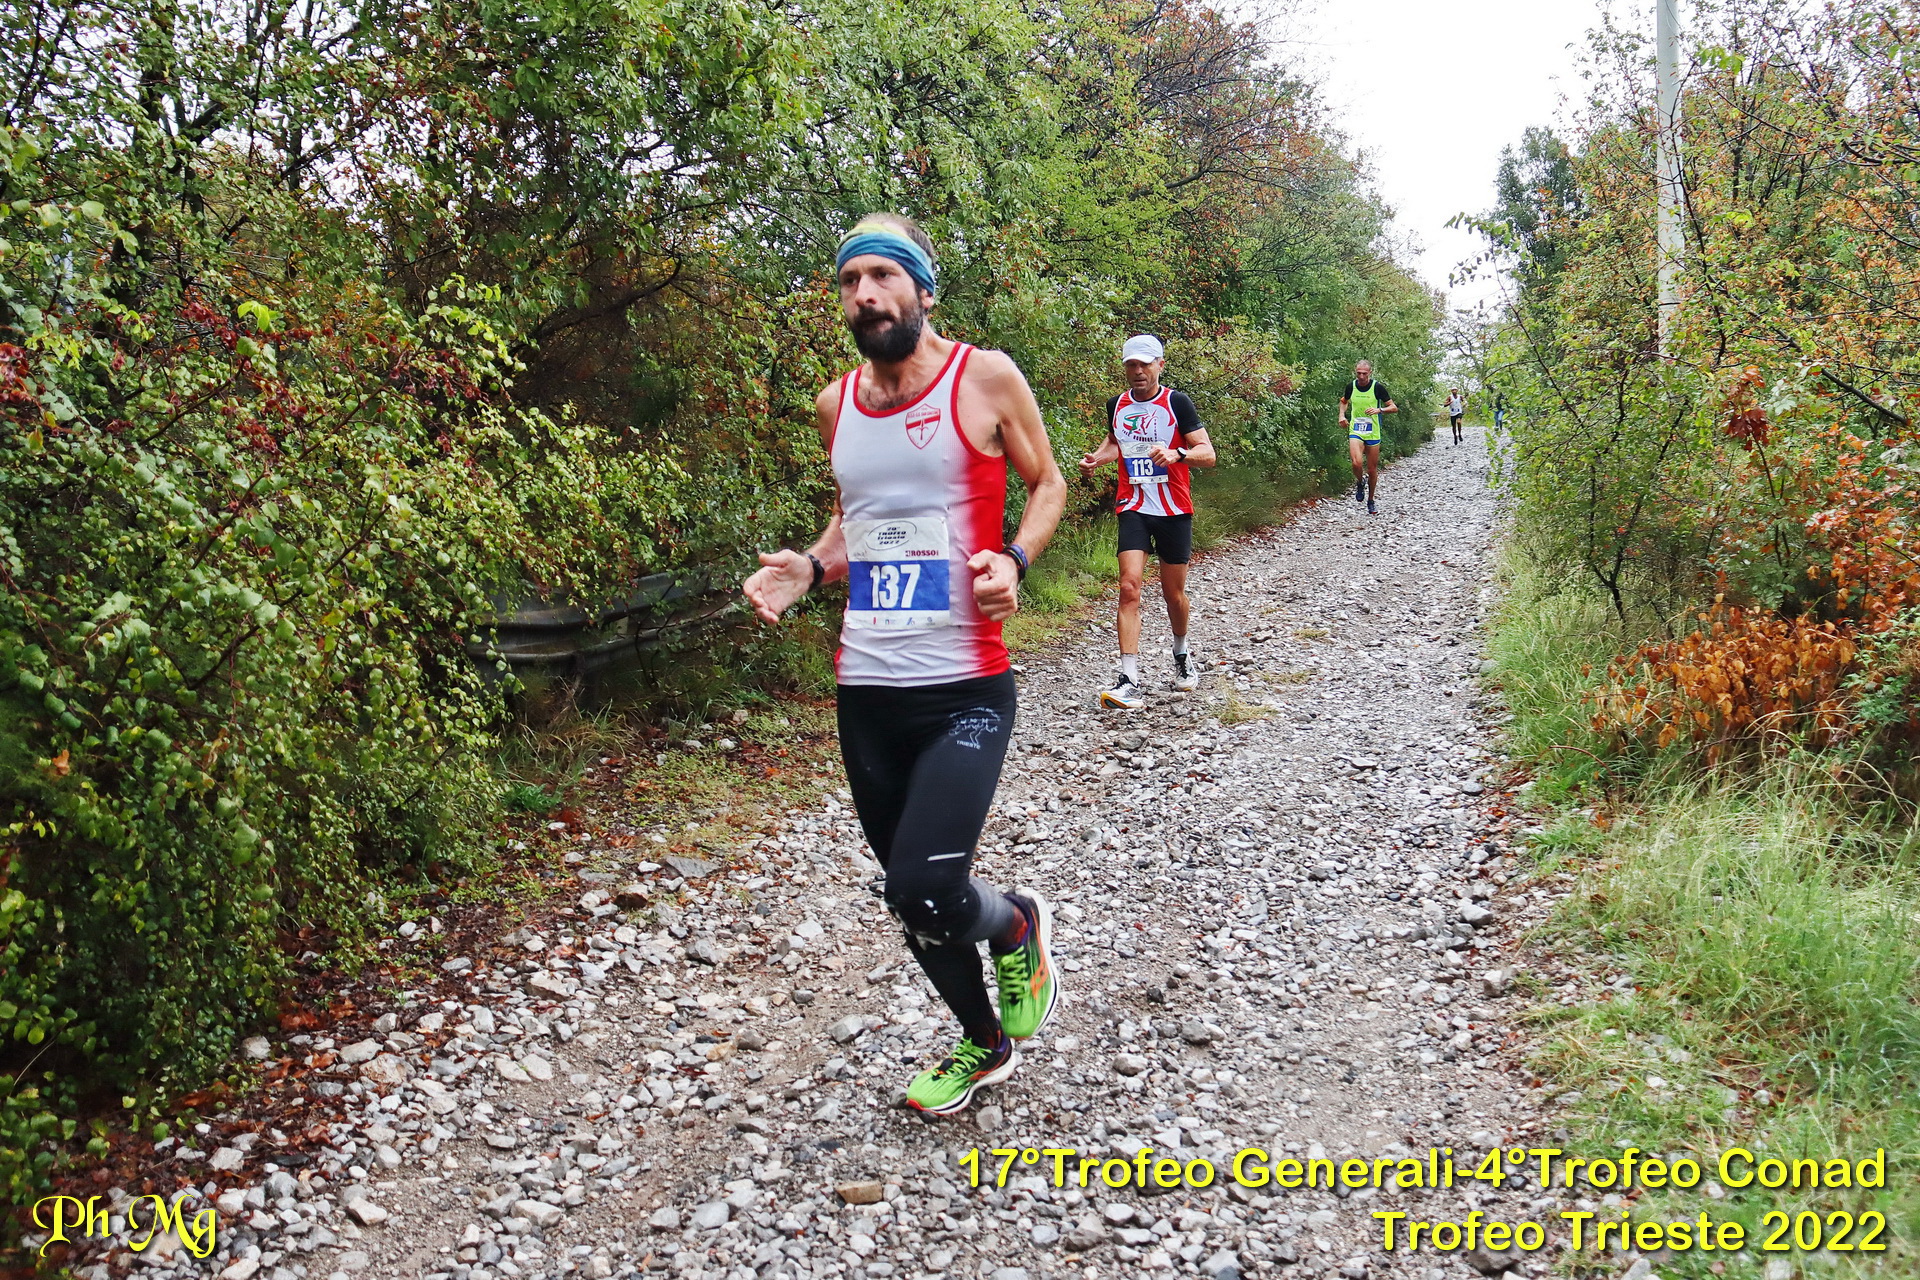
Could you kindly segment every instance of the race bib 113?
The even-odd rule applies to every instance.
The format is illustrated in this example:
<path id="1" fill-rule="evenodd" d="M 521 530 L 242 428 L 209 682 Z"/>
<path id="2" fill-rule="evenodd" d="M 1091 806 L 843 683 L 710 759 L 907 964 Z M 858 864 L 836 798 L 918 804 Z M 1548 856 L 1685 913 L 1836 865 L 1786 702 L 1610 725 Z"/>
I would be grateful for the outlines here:
<path id="1" fill-rule="evenodd" d="M 1150 441 L 1121 441 L 1120 448 L 1129 481 L 1137 486 L 1169 483 L 1169 472 L 1154 462 L 1151 456 L 1154 443 Z"/>

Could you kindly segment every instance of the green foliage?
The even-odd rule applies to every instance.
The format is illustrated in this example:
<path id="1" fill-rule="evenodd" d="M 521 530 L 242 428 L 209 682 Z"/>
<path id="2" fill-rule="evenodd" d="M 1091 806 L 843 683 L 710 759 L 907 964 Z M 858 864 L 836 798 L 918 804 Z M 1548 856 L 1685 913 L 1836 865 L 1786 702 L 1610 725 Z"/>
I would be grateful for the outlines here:
<path id="1" fill-rule="evenodd" d="M 1882 736 L 1902 735 L 1911 728 L 1916 707 L 1920 707 L 1920 610 L 1909 610 L 1884 630 L 1868 638 L 1858 670 L 1848 677 L 1845 689 L 1855 697 L 1851 714 L 1859 726 L 1859 736 L 1870 748 L 1879 745 Z"/>
<path id="2" fill-rule="evenodd" d="M 1532 292 L 1549 289 L 1572 255 L 1584 202 L 1569 147 L 1551 129 L 1531 127 L 1524 130 L 1519 146 L 1503 148 L 1495 180 L 1497 203 L 1489 230 L 1517 254 L 1521 287 Z"/>
<path id="3" fill-rule="evenodd" d="M 1870 3 L 1834 3 L 1815 21 L 1775 0 L 1738 0 L 1696 12 L 1684 76 L 1685 234 L 1679 313 L 1664 336 L 1656 326 L 1653 225 L 1655 118 L 1643 36 L 1610 27 L 1595 35 L 1588 115 L 1565 143 L 1532 130 L 1502 175 L 1502 204 L 1484 223 L 1522 285 L 1486 360 L 1512 411 L 1512 441 L 1498 463 L 1514 502 L 1519 586 L 1495 625 L 1497 675 L 1514 707 L 1513 744 L 1539 773 L 1536 795 L 1562 807 L 1542 845 L 1582 877 L 1556 918 L 1561 943 L 1588 949 L 1574 969 L 1630 972 L 1632 983 L 1560 1019 L 1536 1064 L 1570 1095 L 1571 1145 L 1753 1150 L 1823 1159 L 1911 1151 L 1920 1132 L 1920 909 L 1913 776 L 1916 578 L 1909 462 L 1920 383 L 1912 301 L 1920 287 L 1920 255 L 1905 228 L 1914 206 L 1914 125 L 1910 22 Z M 1899 1224 L 1920 1213 L 1914 1180 L 1890 1178 L 1884 1192 L 1732 1194 L 1721 1210 L 1756 1228 L 1765 1209 L 1878 1209 Z M 1822 1266 L 1875 1272 L 1890 1256 L 1827 1254 Z M 1647 1213 L 1698 1211 L 1692 1195 L 1646 1200 Z M 1664 1268 L 1704 1277 L 1710 1259 L 1678 1256 Z"/>
<path id="4" fill-rule="evenodd" d="M 547 787 L 528 783 L 516 783 L 508 788 L 501 798 L 502 809 L 510 813 L 544 815 L 559 807 L 560 801 Z"/>
<path id="5" fill-rule="evenodd" d="M 1824 619 L 1876 612 L 1870 597 L 1900 575 L 1891 566 L 1849 564 L 1905 516 L 1872 501 L 1886 492 L 1887 455 L 1903 470 L 1920 392 L 1911 302 L 1920 286 L 1920 253 L 1897 225 L 1916 198 L 1910 171 L 1883 162 L 1916 142 L 1906 34 L 1869 3 L 1839 3 L 1823 23 L 1802 24 L 1772 0 L 1745 0 L 1704 15 L 1692 32 L 1684 103 L 1686 241 L 1680 274 L 1682 301 L 1664 343 L 1655 322 L 1649 187 L 1656 124 L 1638 36 L 1612 29 L 1596 37 L 1589 113 L 1569 141 L 1533 128 L 1501 166 L 1501 205 L 1479 223 L 1521 285 L 1492 359 L 1521 429 L 1502 465 L 1518 499 L 1520 536 L 1536 557 L 1596 581 L 1623 615 L 1639 607 L 1667 614 L 1721 594 L 1732 604 Z"/>
<path id="6" fill-rule="evenodd" d="M 461 294 L 437 296 L 416 316 L 372 306 L 352 315 L 299 288 L 217 309 L 216 259 L 187 287 L 153 285 L 140 311 L 114 301 L 114 279 L 76 280 L 53 269 L 120 230 L 103 216 L 60 222 L 12 210 L 8 428 L 0 437 L 5 593 L 0 599 L 0 692 L 14 767 L 0 782 L 13 821 L 5 846 L 0 1001 L 12 1010 L 7 1065 L 52 1067 L 65 1087 L 187 1080 L 225 1058 L 236 1035 L 269 1009 L 284 968 L 276 930 L 316 921 L 351 942 L 379 876 L 473 864 L 490 786 L 485 762 L 502 708 L 462 647 L 524 570 L 569 572 L 621 542 L 567 495 L 572 481 L 601 472 L 592 429 L 512 408 L 497 392 L 508 365 L 486 317 Z M 39 180 L 17 145 L 10 180 L 16 192 Z"/>

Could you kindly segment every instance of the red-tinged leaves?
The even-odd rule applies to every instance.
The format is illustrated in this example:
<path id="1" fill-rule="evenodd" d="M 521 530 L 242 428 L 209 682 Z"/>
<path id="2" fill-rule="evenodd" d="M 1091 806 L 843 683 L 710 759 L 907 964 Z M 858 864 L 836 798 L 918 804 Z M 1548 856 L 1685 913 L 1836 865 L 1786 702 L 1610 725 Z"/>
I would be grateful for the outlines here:
<path id="1" fill-rule="evenodd" d="M 290 1033 L 314 1030 L 321 1025 L 321 1019 L 307 1009 L 297 1007 L 283 1011 L 278 1019 L 281 1029 Z"/>

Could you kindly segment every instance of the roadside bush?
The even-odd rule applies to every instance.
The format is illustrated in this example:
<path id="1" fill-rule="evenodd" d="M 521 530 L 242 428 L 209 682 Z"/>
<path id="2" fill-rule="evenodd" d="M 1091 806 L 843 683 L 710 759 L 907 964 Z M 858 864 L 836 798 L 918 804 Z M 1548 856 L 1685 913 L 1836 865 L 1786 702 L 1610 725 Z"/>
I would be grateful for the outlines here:
<path id="1" fill-rule="evenodd" d="M 1707 763 L 1716 763 L 1741 743 L 1798 743 L 1828 747 L 1847 735 L 1851 722 L 1846 690 L 1857 650 L 1853 639 L 1829 622 L 1814 622 L 1753 613 L 1736 607 L 1721 611 L 1700 629 L 1672 641 L 1642 647 L 1636 656 L 1613 663 L 1614 687 L 1600 695 L 1601 709 L 1594 720 L 1595 729 L 1648 734 L 1662 748 L 1684 737 L 1705 743 Z M 1636 672 L 1645 674 L 1641 682 L 1629 684 Z"/>
<path id="2" fill-rule="evenodd" d="M 281 930 L 319 923 L 318 945 L 352 941 L 385 874 L 429 875 L 474 866 L 493 795 L 487 756 L 503 706 L 463 646 L 490 625 L 494 599 L 530 569 L 565 578 L 582 558 L 618 556 L 626 540 L 568 490 L 607 470 L 592 429 L 513 409 L 500 394 L 509 365 L 482 312 L 446 295 L 412 318 L 365 299 L 356 311 L 297 288 L 216 310 L 213 281 L 156 295 L 138 311 L 59 267 L 109 252 L 118 228 L 96 207 L 49 201 L 10 216 L 8 279 L 22 342 L 0 346 L 0 713 L 9 756 L 0 795 L 10 817 L 0 859 L 0 1072 L 37 1087 L 48 1114 L 70 1110 L 80 1087 L 131 1093 L 193 1079 L 226 1057 L 236 1036 L 270 1010 L 285 967 Z M 0 1164 L 17 1181 L 43 1121 L 7 1133 Z M 10 154 L 14 191 L 30 180 L 31 153 L 16 142 Z"/>
<path id="3" fill-rule="evenodd" d="M 1596 40 L 1595 93 L 1575 146 L 1534 134 L 1533 151 L 1555 155 L 1553 190 L 1515 191 L 1490 232 L 1517 266 L 1522 287 L 1494 351 L 1517 418 L 1525 423 L 1501 462 L 1516 503 L 1516 541 L 1550 571 L 1580 575 L 1606 593 L 1618 616 L 1660 618 L 1664 633 L 1616 666 L 1595 726 L 1623 745 L 1693 744 L 1707 763 L 1799 746 L 1846 747 L 1911 784 L 1914 725 L 1888 694 L 1906 688 L 1905 646 L 1890 636 L 1920 601 L 1920 535 L 1911 519 L 1920 383 L 1912 299 L 1920 295 L 1920 252 L 1899 228 L 1920 194 L 1910 168 L 1885 163 L 1915 146 L 1914 91 L 1904 65 L 1911 34 L 1870 4 L 1837 4 L 1822 24 L 1803 24 L 1773 0 L 1743 0 L 1696 27 L 1684 110 L 1688 223 L 1680 307 L 1664 337 L 1656 328 L 1645 183 L 1656 136 L 1634 34 L 1609 28 Z"/>

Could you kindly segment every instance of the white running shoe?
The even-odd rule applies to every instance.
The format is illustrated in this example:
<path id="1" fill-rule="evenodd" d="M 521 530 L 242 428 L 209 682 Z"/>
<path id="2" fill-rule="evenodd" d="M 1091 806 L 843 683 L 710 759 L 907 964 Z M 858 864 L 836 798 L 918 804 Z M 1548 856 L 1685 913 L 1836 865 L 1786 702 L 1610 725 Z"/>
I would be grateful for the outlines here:
<path id="1" fill-rule="evenodd" d="M 1116 682 L 1112 687 L 1102 692 L 1100 696 L 1100 702 L 1103 707 L 1131 710 L 1144 708 L 1144 699 L 1135 683 L 1123 675 Z"/>
<path id="2" fill-rule="evenodd" d="M 1175 672 L 1173 688 L 1180 691 L 1192 691 L 1197 688 L 1198 677 L 1191 660 L 1191 653 L 1175 653 L 1173 657 Z"/>

